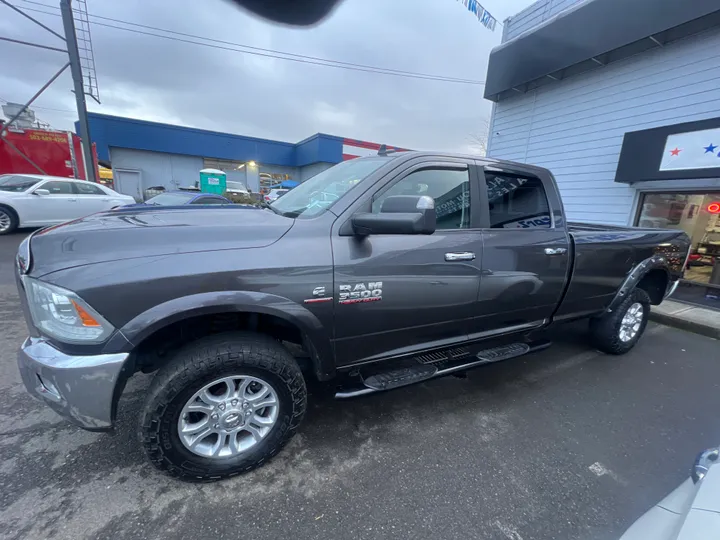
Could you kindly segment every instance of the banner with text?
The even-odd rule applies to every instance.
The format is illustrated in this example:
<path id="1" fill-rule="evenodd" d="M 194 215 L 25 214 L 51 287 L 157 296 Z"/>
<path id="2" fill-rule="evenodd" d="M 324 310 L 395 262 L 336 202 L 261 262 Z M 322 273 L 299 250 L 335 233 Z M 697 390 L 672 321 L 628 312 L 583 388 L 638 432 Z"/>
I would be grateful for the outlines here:
<path id="1" fill-rule="evenodd" d="M 491 31 L 494 31 L 497 23 L 497 21 L 480 3 L 475 0 L 456 0 L 461 2 L 467 9 L 469 11 L 474 14 L 483 25 Z"/>

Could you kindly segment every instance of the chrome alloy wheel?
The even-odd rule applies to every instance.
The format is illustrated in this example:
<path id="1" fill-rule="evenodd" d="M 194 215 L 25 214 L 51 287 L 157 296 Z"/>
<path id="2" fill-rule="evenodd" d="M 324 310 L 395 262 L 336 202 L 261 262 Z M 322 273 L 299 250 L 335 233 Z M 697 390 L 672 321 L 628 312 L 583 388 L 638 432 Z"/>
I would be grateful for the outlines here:
<path id="1" fill-rule="evenodd" d="M 4 210 L 0 208 L 0 233 L 4 233 L 10 229 L 12 222 L 11 216 Z"/>
<path id="2" fill-rule="evenodd" d="M 622 342 L 627 342 L 633 339 L 639 332 L 643 319 L 644 313 L 644 309 L 641 303 L 637 302 L 631 305 L 622 319 L 619 331 L 619 337 Z"/>
<path id="3" fill-rule="evenodd" d="M 276 392 L 270 384 L 260 378 L 249 376 L 229 376 L 214 381 L 206 385 L 193 395 L 183 408 L 178 421 L 178 432 L 180 440 L 187 449 L 199 456 L 211 458 L 223 458 L 234 457 L 245 452 L 254 447 L 268 435 L 277 421 L 279 409 L 279 400 Z"/>

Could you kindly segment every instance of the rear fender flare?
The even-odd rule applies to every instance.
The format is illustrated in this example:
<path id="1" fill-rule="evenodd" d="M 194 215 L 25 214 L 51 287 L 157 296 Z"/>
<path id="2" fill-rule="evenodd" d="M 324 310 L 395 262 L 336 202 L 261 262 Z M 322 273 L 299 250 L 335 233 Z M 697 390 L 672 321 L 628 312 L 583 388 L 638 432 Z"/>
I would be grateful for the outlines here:
<path id="1" fill-rule="evenodd" d="M 655 269 L 663 269 L 667 271 L 668 263 L 665 257 L 661 255 L 653 255 L 634 266 L 626 277 L 606 311 L 610 312 L 614 311 L 631 292 L 635 289 L 637 285 L 648 272 Z"/>
<path id="2" fill-rule="evenodd" d="M 234 312 L 257 313 L 276 316 L 299 328 L 312 359 L 315 372 L 319 380 L 330 380 L 335 374 L 335 366 L 330 337 L 327 331 L 316 316 L 304 307 L 286 298 L 266 293 L 242 291 L 217 291 L 191 295 L 173 299 L 158 305 L 138 315 L 118 330 L 134 347 L 162 328 L 179 321 L 195 316 Z"/>

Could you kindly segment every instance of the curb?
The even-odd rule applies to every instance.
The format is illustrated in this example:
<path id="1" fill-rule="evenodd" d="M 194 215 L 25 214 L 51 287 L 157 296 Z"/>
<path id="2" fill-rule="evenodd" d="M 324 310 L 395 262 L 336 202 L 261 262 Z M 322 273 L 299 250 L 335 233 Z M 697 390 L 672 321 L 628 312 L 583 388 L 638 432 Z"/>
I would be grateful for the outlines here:
<path id="1" fill-rule="evenodd" d="M 713 338 L 720 339 L 720 328 L 710 325 L 658 312 L 651 310 L 649 319 L 655 322 L 672 327 Z"/>

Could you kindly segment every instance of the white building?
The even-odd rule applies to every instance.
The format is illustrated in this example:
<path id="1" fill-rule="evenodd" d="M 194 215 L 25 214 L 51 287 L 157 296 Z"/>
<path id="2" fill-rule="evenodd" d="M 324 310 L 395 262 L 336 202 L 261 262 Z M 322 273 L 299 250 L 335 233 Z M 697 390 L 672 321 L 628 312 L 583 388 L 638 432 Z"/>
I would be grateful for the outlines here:
<path id="1" fill-rule="evenodd" d="M 570 220 L 685 229 L 693 239 L 693 259 L 685 277 L 704 286 L 684 289 L 690 299 L 720 306 L 720 211 L 720 0 L 541 0 L 504 22 L 502 44 L 491 52 L 484 96 L 494 102 L 488 150 L 491 157 L 530 163 L 551 169 L 558 182 Z"/>

